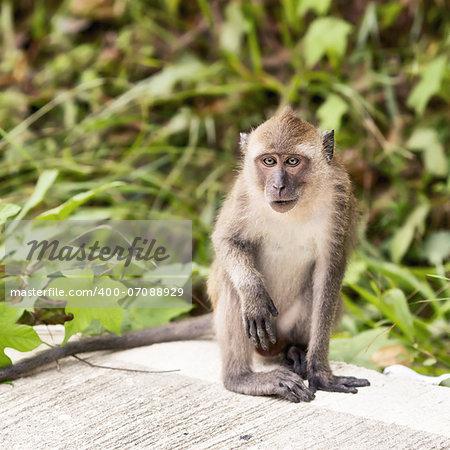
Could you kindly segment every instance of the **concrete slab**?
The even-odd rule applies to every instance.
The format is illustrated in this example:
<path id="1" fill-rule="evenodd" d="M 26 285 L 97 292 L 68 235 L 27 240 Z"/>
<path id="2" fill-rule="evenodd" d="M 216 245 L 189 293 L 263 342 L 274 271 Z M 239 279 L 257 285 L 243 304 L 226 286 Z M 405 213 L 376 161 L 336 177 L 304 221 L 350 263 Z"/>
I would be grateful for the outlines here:
<path id="1" fill-rule="evenodd" d="M 151 373 L 122 371 L 94 368 L 72 358 L 61 362 L 59 369 L 53 367 L 28 378 L 16 381 L 13 385 L 0 384 L 0 449 L 90 449 L 94 447 L 112 449 L 144 448 L 171 449 L 219 449 L 223 448 L 288 449 L 450 449 L 450 388 L 420 384 L 405 378 L 391 378 L 373 371 L 340 363 L 332 364 L 336 373 L 369 378 L 373 386 L 360 389 L 357 395 L 318 392 L 314 401 L 307 404 L 292 404 L 280 399 L 244 396 L 226 391 L 221 384 L 219 352 L 215 341 L 190 341 L 161 344 L 114 353 L 106 353 L 83 356 L 92 363 L 120 368 L 133 368 L 152 371 L 178 370 L 170 373 Z"/>

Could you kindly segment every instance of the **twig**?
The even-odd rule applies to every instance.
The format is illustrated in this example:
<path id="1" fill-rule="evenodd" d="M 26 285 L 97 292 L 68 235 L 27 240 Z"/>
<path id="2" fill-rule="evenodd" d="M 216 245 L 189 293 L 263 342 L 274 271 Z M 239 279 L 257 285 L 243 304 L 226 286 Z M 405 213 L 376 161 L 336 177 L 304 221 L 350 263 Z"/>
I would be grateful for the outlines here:
<path id="1" fill-rule="evenodd" d="M 179 369 L 168 370 L 160 371 L 152 371 L 140 369 L 119 368 L 113 367 L 94 364 L 76 355 L 71 355 L 71 356 L 79 361 L 84 363 L 91 367 L 105 369 L 123 371 L 133 372 L 144 373 L 165 373 L 178 372 L 181 370 Z"/>

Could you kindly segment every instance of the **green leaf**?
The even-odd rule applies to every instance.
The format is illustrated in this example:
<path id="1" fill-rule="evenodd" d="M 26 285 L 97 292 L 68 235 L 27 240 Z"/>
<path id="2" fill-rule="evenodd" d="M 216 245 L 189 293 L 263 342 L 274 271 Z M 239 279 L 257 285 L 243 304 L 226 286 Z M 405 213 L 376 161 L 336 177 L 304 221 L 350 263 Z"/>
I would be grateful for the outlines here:
<path id="1" fill-rule="evenodd" d="M 414 237 L 415 232 L 418 230 L 423 233 L 425 225 L 426 218 L 430 210 L 430 207 L 428 203 L 417 206 L 407 218 L 405 224 L 395 232 L 394 236 L 391 242 L 390 250 L 393 261 L 399 263 L 409 248 Z"/>
<path id="2" fill-rule="evenodd" d="M 352 25 L 341 19 L 331 17 L 317 18 L 309 27 L 304 39 L 306 65 L 312 68 L 326 53 L 331 60 L 336 57 L 341 58 L 345 53 L 347 45 L 347 38 L 352 29 Z"/>
<path id="3" fill-rule="evenodd" d="M 450 257 L 450 231 L 437 231 L 430 234 L 424 244 L 423 249 L 423 253 L 430 263 L 436 266 L 442 264 L 444 260 Z"/>
<path id="4" fill-rule="evenodd" d="M 390 289 L 384 293 L 382 298 L 383 306 L 383 313 L 393 322 L 397 325 L 408 338 L 412 342 L 415 335 L 414 331 L 413 318 L 411 313 L 404 293 L 399 289 Z"/>
<path id="5" fill-rule="evenodd" d="M 230 2 L 225 9 L 226 22 L 222 25 L 220 33 L 220 44 L 221 48 L 233 54 L 240 54 L 241 52 L 244 35 L 249 32 L 250 28 L 249 24 L 244 15 L 241 9 L 241 4 L 237 2 Z"/>
<path id="6" fill-rule="evenodd" d="M 360 295 L 363 299 L 377 307 L 379 309 L 380 302 L 378 297 L 369 292 L 368 290 L 360 286 L 349 283 L 348 285 Z"/>
<path id="7" fill-rule="evenodd" d="M 106 330 L 111 331 L 119 335 L 121 333 L 120 328 L 122 320 L 123 310 L 122 308 L 70 308 L 66 308 L 66 313 L 73 314 L 74 317 L 72 321 L 65 322 L 65 336 L 62 345 L 64 345 L 74 334 L 85 331 L 91 324 L 96 319 Z"/>
<path id="8" fill-rule="evenodd" d="M 410 289 L 422 294 L 426 298 L 434 298 L 435 294 L 426 281 L 421 281 L 407 268 L 390 262 L 378 260 L 366 257 L 364 257 L 369 267 L 370 268 L 378 271 L 395 282 L 401 287 L 405 289 Z"/>
<path id="9" fill-rule="evenodd" d="M 55 300 L 64 301 L 68 300 L 69 304 L 71 299 L 68 295 L 68 293 L 71 289 L 75 291 L 79 289 L 82 290 L 89 289 L 93 288 L 93 279 L 88 277 L 84 277 L 80 275 L 79 276 L 68 278 L 70 277 L 60 277 L 56 278 L 49 284 L 48 288 L 55 289 L 56 295 L 48 295 L 49 298 Z M 83 301 L 86 305 L 87 299 L 80 298 L 82 303 Z M 60 291 L 64 291 L 64 295 L 59 295 Z M 78 298 L 72 302 L 81 301 Z M 78 306 L 80 306 L 78 302 Z"/>
<path id="10" fill-rule="evenodd" d="M 107 304 L 117 304 L 118 300 L 119 300 L 127 296 L 127 288 L 120 282 L 116 280 L 112 279 L 108 277 L 101 277 L 95 285 L 98 292 L 111 292 L 111 295 L 108 295 L 107 300 Z M 98 293 L 91 298 L 92 303 L 97 305 L 100 304 L 105 303 L 105 296 Z"/>
<path id="11" fill-rule="evenodd" d="M 20 325 L 16 324 L 17 321 L 23 313 L 23 309 L 7 307 L 4 303 L 0 303 L 0 367 L 11 364 L 11 362 L 4 352 L 4 348 L 11 348 L 23 352 L 30 351 L 39 346 L 42 342 L 38 335 L 32 327 L 27 325 Z"/>
<path id="12" fill-rule="evenodd" d="M 193 306 L 188 306 L 183 308 L 130 308 L 124 309 L 122 327 L 121 325 L 122 332 L 157 326 L 170 322 L 172 319 L 190 311 Z"/>
<path id="13" fill-rule="evenodd" d="M 330 344 L 330 360 L 342 361 L 364 367 L 378 369 L 378 365 L 371 361 L 371 355 L 381 348 L 397 342 L 396 340 L 390 339 L 386 328 L 378 328 L 362 332 L 353 337 L 347 338 L 336 337 L 331 339 Z"/>
<path id="14" fill-rule="evenodd" d="M 13 204 L 0 204 L 0 225 L 4 224 L 8 218 L 13 216 L 17 214 L 20 210 L 20 206 Z"/>
<path id="15" fill-rule="evenodd" d="M 447 175 L 448 171 L 448 165 L 443 147 L 435 130 L 431 128 L 417 128 L 407 142 L 407 147 L 412 150 L 422 151 L 426 170 L 431 174 L 436 176 L 443 177 Z"/>
<path id="16" fill-rule="evenodd" d="M 94 189 L 74 195 L 74 196 L 59 206 L 43 213 L 37 216 L 37 220 L 60 220 L 64 219 L 70 215 L 73 211 L 90 199 L 100 193 L 126 184 L 122 182 L 112 182 L 100 186 Z"/>
<path id="17" fill-rule="evenodd" d="M 186 57 L 186 58 L 172 65 L 165 67 L 164 69 L 152 76 L 146 86 L 147 94 L 151 94 L 157 97 L 167 95 L 173 92 L 176 84 L 181 81 L 190 81 L 198 79 L 205 67 L 199 60 L 191 57 Z"/>
<path id="18" fill-rule="evenodd" d="M 369 2 L 364 13 L 364 15 L 360 23 L 357 39 L 357 47 L 360 48 L 366 45 L 370 36 L 376 36 L 379 34 L 378 25 L 377 10 L 377 6 L 373 2 Z"/>
<path id="19" fill-rule="evenodd" d="M 440 90 L 445 70 L 447 64 L 447 60 L 445 56 L 440 56 L 430 63 L 423 72 L 421 79 L 413 89 L 410 94 L 407 101 L 407 105 L 415 110 L 416 115 L 422 115 L 429 100 L 433 95 L 438 93 Z"/>
<path id="20" fill-rule="evenodd" d="M 320 128 L 323 130 L 330 129 L 335 130 L 336 134 L 340 128 L 343 115 L 347 112 L 348 106 L 346 102 L 339 96 L 334 94 L 330 94 L 327 99 L 320 107 L 317 111 L 317 115 L 320 120 Z"/>
<path id="21" fill-rule="evenodd" d="M 31 209 L 38 205 L 44 198 L 48 190 L 54 182 L 58 174 L 58 170 L 44 170 L 41 175 L 40 175 L 34 190 L 32 194 L 26 202 L 16 220 L 21 220 L 27 213 Z"/>
<path id="22" fill-rule="evenodd" d="M 393 24 L 404 7 L 400 2 L 393 2 L 382 5 L 378 6 L 377 9 L 381 17 L 381 24 L 383 28 L 389 27 Z"/>
<path id="23" fill-rule="evenodd" d="M 366 262 L 360 259 L 353 258 L 350 262 L 346 271 L 344 280 L 344 284 L 357 284 L 360 279 L 364 273 L 367 269 L 367 265 Z"/>
<path id="24" fill-rule="evenodd" d="M 208 65 L 189 55 L 183 57 L 174 63 L 166 65 L 163 69 L 136 84 L 105 107 L 105 109 L 97 115 L 96 120 L 104 120 L 108 117 L 122 113 L 126 106 L 135 101 L 144 102 L 152 104 L 160 99 L 172 95 L 178 83 L 187 83 L 197 81 L 203 81 L 212 75 L 218 73 L 219 69 L 219 65 Z"/>
<path id="25" fill-rule="evenodd" d="M 109 308 L 112 306 L 117 306 L 119 300 L 123 298 L 127 295 L 127 288 L 120 282 L 106 276 L 98 278 L 94 278 L 91 270 L 82 269 L 80 270 L 68 270 L 63 273 L 67 276 L 55 278 L 50 284 L 48 288 L 55 288 L 58 292 L 54 295 L 49 295 L 49 298 L 56 300 L 67 300 L 67 307 L 76 308 L 90 307 L 90 306 L 98 308 L 100 307 Z M 88 290 L 92 291 L 92 295 L 81 296 L 77 297 L 68 295 L 70 290 Z M 64 291 L 64 295 L 59 295 L 60 290 Z"/>
<path id="26" fill-rule="evenodd" d="M 300 0 L 297 9 L 297 15 L 303 17 L 308 10 L 313 10 L 319 15 L 323 15 L 327 13 L 331 4 L 331 0 Z"/>
<path id="27" fill-rule="evenodd" d="M 97 288 L 97 294 L 87 297 L 81 297 L 77 298 L 64 296 L 54 298 L 60 300 L 68 300 L 65 312 L 74 314 L 74 320 L 64 323 L 65 329 L 64 345 L 69 340 L 72 335 L 85 330 L 91 325 L 92 321 L 96 320 L 107 330 L 120 334 L 120 328 L 123 312 L 122 308 L 116 308 L 106 307 L 96 308 L 76 307 L 81 304 L 88 304 L 97 305 L 101 304 L 112 305 L 117 304 L 118 300 L 126 296 L 126 289 L 124 285 L 118 281 L 105 277 L 96 280 L 92 275 L 93 271 L 82 269 L 80 270 L 70 270 L 64 272 L 67 277 L 61 277 L 54 280 L 50 286 L 55 288 L 62 289 L 66 292 L 70 289 L 92 289 Z M 111 289 L 111 295 L 106 296 L 106 289 Z M 116 287 L 119 291 L 119 295 L 113 295 Z M 102 288 L 105 295 L 99 293 Z"/>

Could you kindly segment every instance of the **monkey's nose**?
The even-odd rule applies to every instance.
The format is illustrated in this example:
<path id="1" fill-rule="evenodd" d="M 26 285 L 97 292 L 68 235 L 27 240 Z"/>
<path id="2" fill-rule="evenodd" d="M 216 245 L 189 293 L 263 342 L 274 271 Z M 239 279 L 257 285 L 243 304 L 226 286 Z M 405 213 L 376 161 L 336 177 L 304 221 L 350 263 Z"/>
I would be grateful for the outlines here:
<path id="1" fill-rule="evenodd" d="M 273 184 L 273 188 L 278 191 L 278 194 L 281 195 L 281 192 L 284 188 L 285 190 L 285 185 L 281 184 Z"/>

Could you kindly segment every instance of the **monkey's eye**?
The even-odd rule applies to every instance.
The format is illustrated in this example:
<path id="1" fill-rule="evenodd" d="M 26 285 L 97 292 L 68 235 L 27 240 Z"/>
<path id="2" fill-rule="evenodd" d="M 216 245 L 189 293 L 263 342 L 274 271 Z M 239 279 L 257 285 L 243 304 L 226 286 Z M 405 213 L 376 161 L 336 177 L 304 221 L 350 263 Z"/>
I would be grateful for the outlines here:
<path id="1" fill-rule="evenodd" d="M 271 157 L 266 157 L 268 158 L 263 159 L 263 163 L 267 166 L 272 166 L 276 164 L 276 162 L 275 158 Z"/>
<path id="2" fill-rule="evenodd" d="M 300 159 L 295 157 L 291 157 L 286 160 L 286 164 L 288 164 L 290 166 L 297 166 L 299 164 L 300 160 Z"/>

